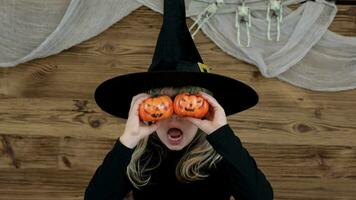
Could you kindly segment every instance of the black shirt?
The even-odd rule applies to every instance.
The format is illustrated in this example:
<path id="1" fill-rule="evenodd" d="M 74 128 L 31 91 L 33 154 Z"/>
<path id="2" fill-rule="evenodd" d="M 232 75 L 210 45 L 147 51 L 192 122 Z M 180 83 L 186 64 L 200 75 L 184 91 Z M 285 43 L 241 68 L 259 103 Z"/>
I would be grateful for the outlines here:
<path id="1" fill-rule="evenodd" d="M 133 187 L 126 174 L 126 168 L 130 162 L 131 156 L 134 150 L 124 146 L 118 138 L 113 149 L 107 154 L 102 163 L 97 169 L 85 191 L 85 200 L 122 200 L 132 189 L 133 195 L 135 200 L 173 200 L 177 199 L 182 200 L 229 200 L 231 195 L 237 200 L 270 200 L 274 197 L 272 186 L 263 173 L 258 167 L 254 159 L 242 145 L 240 140 L 234 133 L 230 126 L 226 124 L 205 137 L 207 140 L 222 158 L 207 179 L 195 181 L 190 183 L 182 183 L 177 180 L 175 176 L 175 168 L 180 158 L 183 154 L 183 150 L 177 151 L 168 150 L 168 155 L 157 169 L 152 174 L 152 183 L 144 187 L 139 190 Z"/>

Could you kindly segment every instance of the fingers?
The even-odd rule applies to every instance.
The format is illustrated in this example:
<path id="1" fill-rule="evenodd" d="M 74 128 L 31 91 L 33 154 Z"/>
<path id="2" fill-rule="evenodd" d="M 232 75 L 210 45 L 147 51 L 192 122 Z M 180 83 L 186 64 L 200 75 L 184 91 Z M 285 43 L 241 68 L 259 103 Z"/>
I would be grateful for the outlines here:
<path id="1" fill-rule="evenodd" d="M 198 127 L 202 127 L 204 120 L 199 119 L 190 117 L 185 117 L 185 119 L 186 119 L 192 123 L 196 126 Z"/>
<path id="2" fill-rule="evenodd" d="M 150 95 L 146 93 L 141 93 L 137 95 L 132 98 L 130 112 L 129 110 L 129 115 L 133 115 L 138 117 L 139 110 L 139 106 L 145 99 L 150 97 Z"/>
<path id="3" fill-rule="evenodd" d="M 133 97 L 131 103 L 131 108 L 137 101 L 138 100 L 139 100 L 150 97 L 150 95 L 146 93 L 140 93 L 134 96 Z"/>
<path id="4" fill-rule="evenodd" d="M 145 137 L 146 136 L 151 134 L 157 130 L 159 126 L 159 122 L 156 122 L 156 123 L 149 125 L 142 125 L 142 128 L 144 132 Z"/>
<path id="5" fill-rule="evenodd" d="M 139 104 L 143 102 L 144 99 L 145 101 L 145 99 L 150 97 L 150 95 L 145 93 L 141 93 L 137 95 L 132 98 L 131 107 L 137 107 L 138 109 Z"/>
<path id="6" fill-rule="evenodd" d="M 199 94 L 203 96 L 209 103 L 210 104 L 214 107 L 217 107 L 221 105 L 217 102 L 215 98 L 214 98 L 210 95 L 204 92 L 200 91 Z"/>
<path id="7" fill-rule="evenodd" d="M 223 107 L 219 104 L 215 98 L 208 94 L 204 92 L 200 91 L 199 94 L 201 94 L 208 102 L 213 108 L 214 111 L 221 110 L 223 110 Z"/>
<path id="8" fill-rule="evenodd" d="M 148 126 L 151 133 L 155 131 L 157 131 L 155 130 L 159 127 L 160 123 L 161 122 L 157 122 Z"/>
<path id="9" fill-rule="evenodd" d="M 189 117 L 187 117 L 185 118 L 201 130 L 206 133 L 210 133 L 212 128 L 210 127 L 212 127 L 212 123 L 208 120 L 203 120 L 195 118 Z"/>

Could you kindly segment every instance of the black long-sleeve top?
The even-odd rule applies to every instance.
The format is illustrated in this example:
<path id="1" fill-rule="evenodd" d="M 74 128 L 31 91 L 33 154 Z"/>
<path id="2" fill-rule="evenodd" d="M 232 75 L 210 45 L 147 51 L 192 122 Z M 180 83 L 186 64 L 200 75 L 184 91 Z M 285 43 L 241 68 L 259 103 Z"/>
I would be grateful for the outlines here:
<path id="1" fill-rule="evenodd" d="M 102 163 L 97 169 L 85 191 L 84 200 L 121 200 L 132 190 L 134 199 L 137 200 L 158 200 L 162 199 L 167 200 L 190 200 L 226 200 L 230 199 L 231 195 L 237 200 L 269 200 L 273 199 L 273 190 L 271 185 L 263 173 L 258 167 L 254 159 L 242 145 L 240 140 L 234 133 L 230 126 L 226 124 L 207 136 L 207 140 L 222 158 L 217 164 L 216 168 L 210 172 L 209 178 L 188 183 L 182 183 L 177 180 L 175 176 L 175 168 L 180 158 L 183 154 L 183 150 L 177 151 L 168 150 L 168 156 L 163 160 L 161 164 L 151 175 L 151 179 L 154 184 L 150 184 L 139 190 L 133 187 L 126 174 L 126 169 L 130 161 L 134 149 L 131 149 L 122 144 L 118 138 L 111 151 L 107 154 Z"/>

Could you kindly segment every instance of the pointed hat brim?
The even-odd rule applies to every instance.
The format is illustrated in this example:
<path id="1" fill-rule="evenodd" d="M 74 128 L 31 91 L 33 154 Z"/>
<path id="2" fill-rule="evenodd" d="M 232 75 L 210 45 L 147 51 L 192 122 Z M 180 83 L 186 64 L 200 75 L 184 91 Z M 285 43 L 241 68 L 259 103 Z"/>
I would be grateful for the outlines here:
<path id="1" fill-rule="evenodd" d="M 224 109 L 227 116 L 233 114 L 243 111 L 252 107 L 258 103 L 258 96 L 255 90 L 245 83 L 229 77 L 211 73 L 189 72 L 180 72 L 161 71 L 157 72 L 147 72 L 133 73 L 119 76 L 106 80 L 97 87 L 94 97 L 96 102 L 101 109 L 114 116 L 127 119 L 132 99 L 132 97 L 140 93 L 146 92 L 152 88 L 171 87 L 196 86 L 205 88 L 212 92 L 214 97 Z"/>

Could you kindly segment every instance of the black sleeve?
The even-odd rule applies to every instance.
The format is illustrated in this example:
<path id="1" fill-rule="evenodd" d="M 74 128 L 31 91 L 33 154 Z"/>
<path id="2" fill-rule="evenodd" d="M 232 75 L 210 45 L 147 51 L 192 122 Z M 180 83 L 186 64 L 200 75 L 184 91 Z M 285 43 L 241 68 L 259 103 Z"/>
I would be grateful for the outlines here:
<path id="1" fill-rule="evenodd" d="M 221 167 L 223 171 L 229 175 L 227 177 L 230 183 L 232 191 L 232 195 L 237 199 L 250 200 L 273 200 L 273 190 L 271 185 L 263 173 L 258 167 L 254 159 L 242 145 L 241 141 L 234 133 L 234 132 L 228 124 L 226 124 L 207 136 L 207 140 L 212 146 L 223 158 Z"/>
<path id="2" fill-rule="evenodd" d="M 127 177 L 126 173 L 126 169 L 131 159 L 132 154 L 134 150 L 127 147 L 121 143 L 119 139 L 117 139 L 114 146 L 110 152 L 106 155 L 101 165 L 97 169 L 85 191 L 84 200 L 119 200 L 124 198 L 131 190 L 132 186 Z"/>

